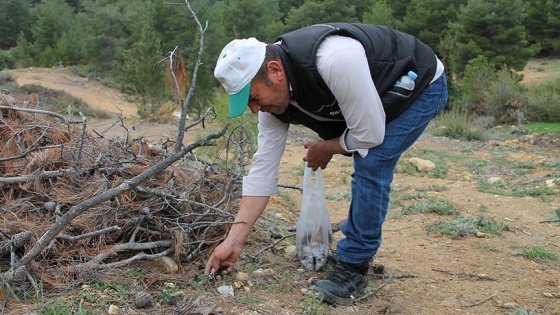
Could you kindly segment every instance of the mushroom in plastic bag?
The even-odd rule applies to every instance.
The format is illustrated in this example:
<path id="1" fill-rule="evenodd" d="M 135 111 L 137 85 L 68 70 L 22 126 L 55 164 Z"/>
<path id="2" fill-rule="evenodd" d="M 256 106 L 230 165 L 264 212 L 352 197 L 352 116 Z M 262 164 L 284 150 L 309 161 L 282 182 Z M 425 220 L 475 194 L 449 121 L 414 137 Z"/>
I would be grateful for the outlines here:
<path id="1" fill-rule="evenodd" d="M 332 229 L 326 203 L 323 179 L 320 168 L 315 171 L 308 167 L 305 167 L 303 189 L 303 193 L 301 209 L 296 230 L 296 246 L 299 259 L 305 268 L 312 271 L 316 271 L 320 270 L 327 260 L 332 239 Z M 314 182 L 312 178 L 313 173 L 315 175 Z"/>

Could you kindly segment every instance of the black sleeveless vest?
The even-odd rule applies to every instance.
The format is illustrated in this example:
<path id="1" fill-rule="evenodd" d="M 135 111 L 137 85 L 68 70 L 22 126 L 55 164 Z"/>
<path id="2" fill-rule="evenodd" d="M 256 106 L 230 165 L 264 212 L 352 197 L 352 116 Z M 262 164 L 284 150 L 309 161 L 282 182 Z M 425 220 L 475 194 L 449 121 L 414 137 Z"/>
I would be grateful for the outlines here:
<path id="1" fill-rule="evenodd" d="M 292 91 L 292 97 L 300 107 L 320 117 L 328 118 L 327 121 L 319 121 L 306 114 L 293 105 L 289 105 L 284 114 L 274 115 L 284 122 L 304 125 L 318 133 L 322 139 L 327 140 L 340 136 L 347 129 L 337 101 L 320 75 L 316 66 L 316 55 L 319 45 L 327 36 L 334 35 L 348 36 L 361 42 L 365 50 L 372 79 L 381 98 L 386 115 L 386 121 L 392 120 L 405 110 L 430 82 L 434 76 L 437 64 L 435 55 L 432 49 L 412 36 L 383 26 L 354 23 L 328 23 L 315 25 L 287 33 L 277 38 L 277 45 Z M 415 89 L 408 98 L 394 98 L 387 92 L 402 75 L 406 74 L 410 69 L 419 75 L 415 82 Z"/>

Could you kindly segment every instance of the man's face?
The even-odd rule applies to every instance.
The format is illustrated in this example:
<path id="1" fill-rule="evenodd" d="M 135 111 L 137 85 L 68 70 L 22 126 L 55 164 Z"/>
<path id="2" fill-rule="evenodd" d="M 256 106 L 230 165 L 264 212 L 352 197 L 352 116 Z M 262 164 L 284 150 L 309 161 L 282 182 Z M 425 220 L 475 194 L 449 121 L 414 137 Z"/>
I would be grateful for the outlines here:
<path id="1" fill-rule="evenodd" d="M 268 65 L 268 76 L 269 80 L 268 84 L 258 79 L 252 80 L 248 105 L 252 113 L 258 113 L 259 111 L 277 114 L 282 114 L 289 105 L 290 97 L 287 80 L 281 64 L 275 61 L 271 61 Z"/>

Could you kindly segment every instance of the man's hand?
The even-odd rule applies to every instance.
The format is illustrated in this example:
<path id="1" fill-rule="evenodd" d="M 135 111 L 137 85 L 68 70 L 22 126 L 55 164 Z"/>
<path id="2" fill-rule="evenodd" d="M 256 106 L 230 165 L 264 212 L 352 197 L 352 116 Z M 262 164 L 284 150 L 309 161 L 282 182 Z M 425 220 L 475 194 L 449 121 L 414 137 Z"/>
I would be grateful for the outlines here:
<path id="1" fill-rule="evenodd" d="M 331 140 L 327 141 L 307 140 L 304 144 L 304 148 L 307 149 L 307 152 L 303 159 L 303 161 L 307 162 L 307 166 L 311 168 L 315 172 L 319 167 L 324 170 L 332 158 L 335 152 L 331 152 L 331 146 L 335 144 L 339 146 L 337 139 L 336 142 Z"/>
<path id="2" fill-rule="evenodd" d="M 215 248 L 206 265 L 205 272 L 204 270 L 205 275 L 215 274 L 216 279 L 220 279 L 220 275 L 217 271 L 222 267 L 227 265 L 227 267 L 222 271 L 229 275 L 233 270 L 233 267 L 235 263 L 239 258 L 242 251 L 242 246 L 236 244 L 232 244 L 227 238 L 219 246 Z"/>

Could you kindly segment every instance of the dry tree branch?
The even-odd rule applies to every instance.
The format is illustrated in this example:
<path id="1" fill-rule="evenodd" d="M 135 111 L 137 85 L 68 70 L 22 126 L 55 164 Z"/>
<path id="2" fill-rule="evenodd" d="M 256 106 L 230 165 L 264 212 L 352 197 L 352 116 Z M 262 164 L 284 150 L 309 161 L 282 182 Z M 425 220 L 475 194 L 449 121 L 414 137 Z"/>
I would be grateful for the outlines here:
<path id="1" fill-rule="evenodd" d="M 110 233 L 122 229 L 118 226 L 112 226 L 107 228 L 80 235 L 74 236 L 63 234 L 58 235 L 56 238 L 74 242 L 86 238 L 98 236 L 103 234 Z"/>
<path id="2" fill-rule="evenodd" d="M 120 123 L 122 127 L 126 130 L 127 134 L 126 133 L 126 138 L 128 138 L 129 134 L 128 130 L 125 126 L 124 124 L 124 120 L 126 120 L 126 117 L 122 117 L 121 115 L 117 115 L 117 119 L 110 125 L 106 127 L 103 131 L 99 132 L 94 129 L 92 130 L 95 134 L 101 138 L 105 138 L 105 134 L 114 127 L 118 124 Z"/>
<path id="3" fill-rule="evenodd" d="M 15 156 L 6 157 L 4 158 L 0 157 L 0 162 L 21 159 L 25 157 L 31 153 L 34 152 L 42 150 L 58 148 L 64 149 L 64 144 L 60 144 L 58 145 L 50 145 L 42 146 L 38 147 L 32 146 L 28 148 L 20 154 Z"/>
<path id="4" fill-rule="evenodd" d="M 0 187 L 4 185 L 20 184 L 25 182 L 32 181 L 39 177 L 43 179 L 47 179 L 54 178 L 62 176 L 66 176 L 82 172 L 82 170 L 70 169 L 61 169 L 63 170 L 45 171 L 39 174 L 35 174 L 25 175 L 13 177 L 0 177 Z M 57 147 L 59 146 L 54 146 Z"/>
<path id="5" fill-rule="evenodd" d="M 196 63 L 194 68 L 190 87 L 187 95 L 182 105 L 181 115 L 179 121 L 179 131 L 177 137 L 177 141 L 173 153 L 179 152 L 184 139 L 185 127 L 186 116 L 188 111 L 188 106 L 191 102 L 193 97 L 195 88 L 197 81 L 197 76 L 199 68 L 202 63 L 202 59 L 204 48 L 204 37 L 207 25 L 203 28 L 196 14 L 189 4 L 188 0 L 185 0 L 185 3 L 197 25 L 200 37 L 199 42 L 199 49 Z M 176 77 L 174 77 L 175 83 L 178 87 L 178 83 Z"/>
<path id="6" fill-rule="evenodd" d="M 79 124 L 83 122 L 82 120 L 69 120 L 67 119 L 62 115 L 54 112 L 43 110 L 24 108 L 19 107 L 15 106 L 0 106 L 0 110 L 4 109 L 9 110 L 19 111 L 26 112 L 37 113 L 55 117 L 61 120 L 65 123 L 70 124 Z"/>
<path id="7" fill-rule="evenodd" d="M 86 119 L 85 115 L 81 112 L 78 113 L 80 114 L 82 121 L 82 131 L 80 139 L 80 145 L 79 149 L 78 158 L 79 160 L 81 157 L 83 148 L 84 140 L 86 133 Z"/>
<path id="8" fill-rule="evenodd" d="M 223 128 L 220 132 L 212 134 L 185 147 L 178 153 L 174 153 L 169 156 L 160 162 L 147 169 L 147 170 L 131 179 L 124 182 L 118 186 L 73 206 L 50 227 L 33 246 L 21 259 L 18 263 L 18 266 L 27 265 L 45 249 L 48 245 L 72 220 L 85 211 L 106 201 L 108 201 L 125 192 L 135 188 L 149 178 L 160 172 L 177 161 L 183 156 L 195 149 L 201 146 L 210 145 L 212 140 L 221 137 L 226 132 Z"/>
<path id="9" fill-rule="evenodd" d="M 188 8 L 199 27 L 200 37 L 200 46 L 190 89 L 186 99 L 183 103 L 176 144 L 172 153 L 162 161 L 152 166 L 143 172 L 131 179 L 125 181 L 119 185 L 98 195 L 83 201 L 71 207 L 65 214 L 58 218 L 55 222 L 37 241 L 33 246 L 17 263 L 17 267 L 27 265 L 39 255 L 70 222 L 82 213 L 91 208 L 104 202 L 109 201 L 127 191 L 134 189 L 149 178 L 159 173 L 180 159 L 188 153 L 199 147 L 213 144 L 212 140 L 222 137 L 225 133 L 227 126 L 220 131 L 209 135 L 187 146 L 182 145 L 185 131 L 185 122 L 188 106 L 191 101 L 194 94 L 194 90 L 198 70 L 202 62 L 203 46 L 205 29 L 200 23 L 195 13 L 190 6 L 189 2 L 185 1 Z"/>
<path id="10" fill-rule="evenodd" d="M 98 167 L 95 164 L 93 167 L 89 168 L 78 169 L 74 168 L 62 169 L 49 171 L 37 172 L 33 174 L 24 175 L 11 177 L 0 177 L 0 187 L 7 185 L 19 184 L 27 182 L 36 180 L 37 178 L 44 179 L 51 179 L 59 177 L 75 175 L 76 174 L 85 173 L 90 171 L 94 168 L 100 172 L 112 172 L 119 171 L 123 168 L 132 164 L 128 162 L 124 163 L 124 162 L 118 167 Z M 45 148 L 56 148 L 60 146 L 46 146 Z"/>

